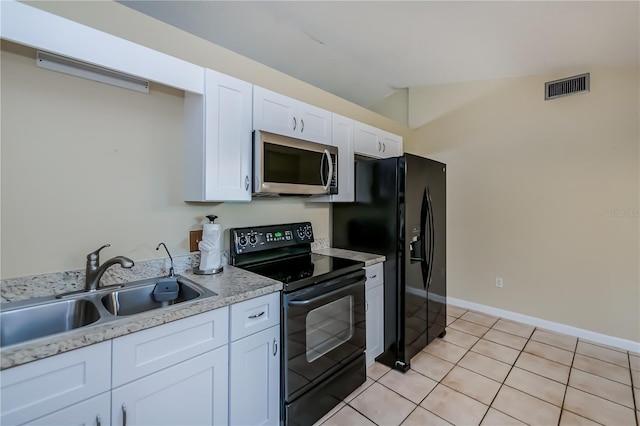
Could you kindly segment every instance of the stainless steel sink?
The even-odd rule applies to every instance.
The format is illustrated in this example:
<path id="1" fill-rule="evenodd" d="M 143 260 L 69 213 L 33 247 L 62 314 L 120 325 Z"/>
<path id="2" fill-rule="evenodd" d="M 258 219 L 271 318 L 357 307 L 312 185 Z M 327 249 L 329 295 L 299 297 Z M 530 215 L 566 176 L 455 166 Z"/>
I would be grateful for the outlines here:
<path id="1" fill-rule="evenodd" d="M 119 316 L 125 316 L 139 313 L 184 302 L 198 298 L 203 295 L 203 291 L 192 286 L 180 279 L 176 279 L 172 282 L 177 283 L 178 289 L 177 298 L 170 301 L 158 301 L 154 295 L 154 291 L 157 285 L 157 281 L 131 288 L 126 288 L 112 292 L 102 297 L 101 301 L 103 305 L 112 315 Z"/>
<path id="2" fill-rule="evenodd" d="M 5 346 L 23 342 L 34 339 L 68 331 L 94 323 L 100 319 L 100 314 L 95 304 L 88 300 L 82 299 L 59 301 L 0 312 L 0 346 Z"/>
<path id="3" fill-rule="evenodd" d="M 137 281 L 115 287 L 106 287 L 90 292 L 74 292 L 68 294 L 0 304 L 0 347 L 22 343 L 35 339 L 66 332 L 83 327 L 108 323 L 123 316 L 132 315 L 210 296 L 216 296 L 217 294 L 181 276 L 173 278 L 157 278 Z M 153 293 L 159 281 L 170 285 L 174 282 L 178 287 L 177 294 L 170 293 Z"/>

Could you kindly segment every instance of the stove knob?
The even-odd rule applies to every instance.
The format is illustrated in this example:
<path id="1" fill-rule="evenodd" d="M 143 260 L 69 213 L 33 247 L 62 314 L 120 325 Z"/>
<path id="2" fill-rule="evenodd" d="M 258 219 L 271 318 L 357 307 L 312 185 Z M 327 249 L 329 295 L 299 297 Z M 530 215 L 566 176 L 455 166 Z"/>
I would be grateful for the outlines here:
<path id="1" fill-rule="evenodd" d="M 312 236 L 312 231 L 311 227 L 307 227 L 305 230 L 305 233 L 306 237 L 311 238 Z"/>
<path id="2" fill-rule="evenodd" d="M 299 228 L 297 231 L 297 233 L 300 239 L 304 239 L 305 237 L 304 230 L 303 228 Z"/>
<path id="3" fill-rule="evenodd" d="M 249 237 L 249 242 L 251 245 L 255 245 L 257 242 L 257 238 L 255 234 L 251 234 Z"/>
<path id="4" fill-rule="evenodd" d="M 246 246 L 247 242 L 247 238 L 243 235 L 241 235 L 238 240 L 239 245 L 242 247 Z"/>

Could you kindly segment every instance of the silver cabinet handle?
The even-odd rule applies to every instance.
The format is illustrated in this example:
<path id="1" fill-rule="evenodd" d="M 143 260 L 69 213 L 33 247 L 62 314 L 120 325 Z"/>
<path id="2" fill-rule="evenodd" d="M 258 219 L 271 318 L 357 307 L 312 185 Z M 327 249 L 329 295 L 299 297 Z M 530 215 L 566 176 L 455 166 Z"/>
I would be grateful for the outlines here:
<path id="1" fill-rule="evenodd" d="M 293 117 L 293 130 L 295 131 L 297 126 L 297 122 L 295 117 Z"/>
<path id="2" fill-rule="evenodd" d="M 123 419 L 122 426 L 126 426 L 127 420 L 127 416 L 126 405 L 124 404 L 122 404 Z"/>
<path id="3" fill-rule="evenodd" d="M 366 307 L 365 312 L 368 312 L 369 305 L 367 300 L 366 304 Z"/>
<path id="4" fill-rule="evenodd" d="M 98 413 L 96 416 L 96 426 L 101 426 L 101 417 Z"/>
<path id="5" fill-rule="evenodd" d="M 303 132 L 304 130 L 304 123 L 303 119 L 299 120 L 301 121 L 301 130 L 299 131 Z"/>
<path id="6" fill-rule="evenodd" d="M 371 276 L 368 278 L 373 279 L 377 277 L 377 274 Z"/>
<path id="7" fill-rule="evenodd" d="M 273 340 L 273 356 L 276 356 L 278 348 L 277 342 L 275 338 Z"/>
<path id="8" fill-rule="evenodd" d="M 247 174 L 245 177 L 245 190 L 248 190 L 249 188 L 249 179 Z"/>
<path id="9" fill-rule="evenodd" d="M 263 311 L 257 314 L 250 315 L 248 318 L 253 319 L 257 318 L 265 314 L 265 311 Z"/>
<path id="10" fill-rule="evenodd" d="M 382 142 L 378 141 L 378 151 L 381 151 L 382 147 L 381 148 L 381 143 Z"/>
<path id="11" fill-rule="evenodd" d="M 386 146 L 383 142 L 382 147 L 382 151 L 385 152 L 386 148 Z"/>

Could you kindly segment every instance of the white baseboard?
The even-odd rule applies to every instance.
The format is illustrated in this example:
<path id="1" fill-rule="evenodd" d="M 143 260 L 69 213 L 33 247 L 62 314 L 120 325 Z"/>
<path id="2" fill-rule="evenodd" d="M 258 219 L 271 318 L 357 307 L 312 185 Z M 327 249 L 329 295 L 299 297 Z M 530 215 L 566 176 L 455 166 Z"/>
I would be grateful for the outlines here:
<path id="1" fill-rule="evenodd" d="M 640 353 L 640 342 L 619 338 L 579 328 L 526 315 L 493 307 L 451 297 L 447 297 L 447 303 L 453 305 L 472 310 L 538 327 L 588 340 L 637 353 Z"/>

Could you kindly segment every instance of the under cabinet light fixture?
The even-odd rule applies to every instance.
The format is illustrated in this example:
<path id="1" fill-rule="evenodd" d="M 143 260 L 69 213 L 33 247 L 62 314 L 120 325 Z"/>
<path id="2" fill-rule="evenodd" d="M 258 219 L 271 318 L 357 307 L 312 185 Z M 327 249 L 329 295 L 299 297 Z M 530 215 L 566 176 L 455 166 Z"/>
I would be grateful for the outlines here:
<path id="1" fill-rule="evenodd" d="M 106 68 L 54 54 L 42 51 L 37 51 L 36 60 L 36 65 L 39 67 L 88 79 L 144 93 L 149 93 L 149 82 L 145 80 L 123 73 Z"/>

